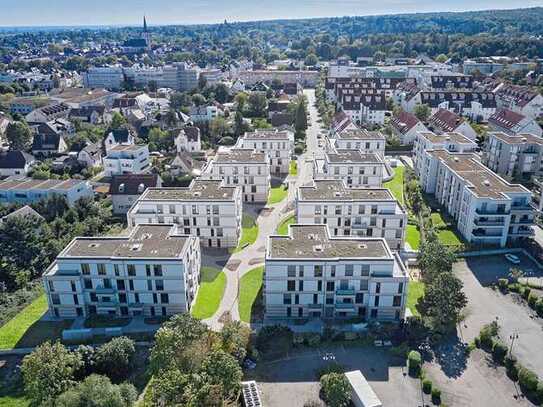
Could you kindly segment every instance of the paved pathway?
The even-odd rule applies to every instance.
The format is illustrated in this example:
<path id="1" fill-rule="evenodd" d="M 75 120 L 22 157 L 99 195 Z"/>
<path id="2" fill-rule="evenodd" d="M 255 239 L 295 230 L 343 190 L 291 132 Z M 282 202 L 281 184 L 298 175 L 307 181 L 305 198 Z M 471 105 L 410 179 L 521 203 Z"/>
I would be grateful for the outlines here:
<path id="1" fill-rule="evenodd" d="M 244 205 L 243 210 L 249 212 L 256 217 L 256 221 L 259 227 L 259 232 L 256 242 L 239 252 L 231 255 L 223 253 L 204 257 L 203 264 L 217 267 L 217 262 L 240 263 L 235 271 L 229 270 L 228 265 L 222 267 L 227 279 L 224 295 L 218 310 L 212 317 L 204 321 L 213 329 L 218 329 L 222 328 L 221 318 L 227 311 L 235 321 L 240 319 L 238 309 L 239 281 L 242 276 L 254 268 L 264 264 L 265 250 L 267 237 L 275 233 L 279 224 L 293 209 L 296 188 L 311 181 L 313 177 L 312 158 L 319 150 L 317 136 L 322 130 L 322 126 L 318 121 L 319 117 L 318 112 L 314 105 L 315 101 L 315 90 L 305 90 L 304 93 L 307 98 L 310 117 L 309 124 L 306 134 L 307 151 L 298 158 L 298 176 L 289 176 L 285 179 L 289 184 L 288 197 L 276 204 L 264 208 L 254 205 Z"/>

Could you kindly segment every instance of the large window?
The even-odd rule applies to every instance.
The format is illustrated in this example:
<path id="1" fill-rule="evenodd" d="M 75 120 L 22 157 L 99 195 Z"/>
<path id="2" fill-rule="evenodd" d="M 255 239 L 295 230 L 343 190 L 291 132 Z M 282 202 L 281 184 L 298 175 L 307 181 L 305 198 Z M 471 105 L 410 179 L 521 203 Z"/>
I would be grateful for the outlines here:
<path id="1" fill-rule="evenodd" d="M 314 268 L 314 277 L 322 277 L 323 273 L 323 270 L 322 265 L 315 265 Z"/>
<path id="2" fill-rule="evenodd" d="M 97 264 L 98 274 L 101 275 L 105 275 L 106 273 L 106 269 L 105 264 Z"/>
<path id="3" fill-rule="evenodd" d="M 128 265 L 127 266 L 127 271 L 129 276 L 135 276 L 136 274 L 136 270 L 135 265 L 130 264 Z"/>
<path id="4" fill-rule="evenodd" d="M 85 263 L 86 264 L 81 264 L 81 270 L 82 274 L 87 275 L 91 274 L 90 273 L 90 265 Z"/>
<path id="5" fill-rule="evenodd" d="M 161 276 L 163 275 L 162 270 L 162 265 L 158 264 L 153 266 L 153 271 L 155 276 Z"/>

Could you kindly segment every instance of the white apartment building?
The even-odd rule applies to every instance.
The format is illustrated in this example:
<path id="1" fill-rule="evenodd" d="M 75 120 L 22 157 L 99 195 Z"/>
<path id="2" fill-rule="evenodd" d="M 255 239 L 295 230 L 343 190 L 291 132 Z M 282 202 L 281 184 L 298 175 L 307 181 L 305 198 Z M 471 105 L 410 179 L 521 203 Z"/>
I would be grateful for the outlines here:
<path id="1" fill-rule="evenodd" d="M 489 133 L 485 146 L 482 162 L 493 171 L 507 179 L 520 178 L 529 178 L 533 175 L 541 175 L 543 172 L 543 138 L 537 137 L 531 134 L 508 135 L 501 132 Z"/>
<path id="2" fill-rule="evenodd" d="M 364 94 L 360 95 L 342 94 L 338 101 L 338 106 L 349 116 L 352 121 L 358 125 L 365 123 L 372 124 L 384 124 L 386 110 L 386 100 L 384 92 L 377 94 Z"/>
<path id="3" fill-rule="evenodd" d="M 12 179 L 8 178 L 0 182 L 0 204 L 28 204 L 35 203 L 43 199 L 47 199 L 54 195 L 64 196 L 71 207 L 78 199 L 95 196 L 90 182 L 86 180 L 69 179 L 65 180 L 47 179 L 49 180 L 41 180 L 29 178 L 16 178 Z"/>
<path id="4" fill-rule="evenodd" d="M 290 225 L 288 236 L 269 236 L 266 251 L 263 294 L 265 306 L 265 315 L 267 319 L 306 318 L 340 319 L 360 317 L 370 320 L 398 320 L 404 319 L 408 277 L 407 272 L 399 256 L 391 251 L 383 238 L 339 237 L 331 237 L 328 228 L 324 225 Z"/>
<path id="5" fill-rule="evenodd" d="M 445 133 L 440 135 L 428 131 L 424 132 L 419 132 L 415 141 L 413 149 L 413 159 L 415 172 L 418 177 L 424 166 L 425 151 L 432 150 L 444 149 L 450 152 L 464 153 L 465 152 L 473 152 L 477 147 L 476 143 L 459 133 Z"/>
<path id="6" fill-rule="evenodd" d="M 540 137 L 543 136 L 543 130 L 534 119 L 512 111 L 507 109 L 499 109 L 494 115 L 489 118 L 488 123 L 489 127 L 492 131 L 505 133 L 509 135 L 530 134 Z"/>
<path id="7" fill-rule="evenodd" d="M 87 317 L 91 315 L 134 316 L 167 316 L 180 313 L 189 312 L 196 296 L 200 279 L 200 252 L 199 239 L 194 236 L 181 235 L 175 225 L 142 225 L 133 229 L 129 236 L 101 237 L 78 237 L 72 240 L 43 275 L 50 315 L 59 318 Z"/>
<path id="8" fill-rule="evenodd" d="M 131 174 L 140 174 L 148 171 L 150 167 L 149 152 L 147 145 L 116 145 L 108 150 L 106 157 L 103 159 L 105 174 L 109 177 L 116 175 Z"/>
<path id="9" fill-rule="evenodd" d="M 371 154 L 373 153 L 384 159 L 386 142 L 385 137 L 381 132 L 375 131 L 369 131 L 365 129 L 354 129 L 352 130 L 344 130 L 335 134 L 329 138 L 329 143 L 328 147 L 331 149 L 346 150 L 359 150 L 364 154 Z"/>
<path id="10" fill-rule="evenodd" d="M 244 149 L 253 149 L 267 154 L 270 162 L 270 172 L 275 175 L 288 174 L 291 157 L 294 151 L 294 134 L 290 131 L 280 131 L 276 128 L 271 130 L 261 130 L 253 132 L 248 132 L 238 140 L 236 147 Z"/>
<path id="11" fill-rule="evenodd" d="M 270 186 L 270 171 L 269 158 L 267 154 L 250 149 L 219 149 L 216 155 L 207 165 L 204 169 L 202 175 L 203 179 L 223 180 L 226 186 L 241 186 L 242 198 L 244 202 L 267 202 Z"/>
<path id="12" fill-rule="evenodd" d="M 209 247 L 236 247 L 240 236 L 241 227 L 242 209 L 241 189 L 237 187 L 225 186 L 222 181 L 195 179 L 187 188 L 148 188 L 127 213 L 128 225 L 132 227 L 139 224 L 173 223 L 181 226 L 183 234 L 192 235 L 199 237 L 202 245 Z"/>
<path id="13" fill-rule="evenodd" d="M 509 242 L 532 236 L 535 210 L 531 205 L 532 193 L 522 185 L 511 184 L 493 172 L 480 162 L 474 153 L 452 153 L 445 150 L 431 150 L 425 152 L 423 167 L 420 171 L 420 181 L 423 191 L 434 195 L 437 200 L 456 221 L 458 230 L 468 242 L 484 246 L 505 247 Z"/>
<path id="14" fill-rule="evenodd" d="M 380 187 L 384 176 L 385 166 L 383 158 L 374 153 L 364 154 L 358 150 L 337 150 L 325 152 L 324 158 L 315 158 L 313 165 L 314 179 L 344 180 L 348 188 L 365 186 L 368 187 Z"/>
<path id="15" fill-rule="evenodd" d="M 543 116 L 543 96 L 537 90 L 524 86 L 520 86 L 510 85 L 502 83 L 494 91 L 496 94 L 496 98 L 498 107 L 508 109 L 533 119 L 536 119 Z"/>
<path id="16" fill-rule="evenodd" d="M 297 189 L 296 196 L 296 216 L 298 224 L 324 224 L 328 226 L 331 236 L 381 237 L 386 240 L 390 248 L 397 250 L 403 249 L 407 215 L 405 210 L 386 188 L 347 188 L 342 180 L 315 180 L 312 185 L 302 186 Z"/>
<path id="17" fill-rule="evenodd" d="M 428 131 L 425 125 L 414 115 L 405 111 L 401 111 L 397 116 L 393 116 L 390 122 L 394 134 L 399 137 L 400 141 L 402 145 L 409 145 L 414 143 L 417 137 L 417 134 L 422 131 Z"/>
<path id="18" fill-rule="evenodd" d="M 438 134 L 447 133 L 459 133 L 471 140 L 475 140 L 477 137 L 477 133 L 469 123 L 464 118 L 449 110 L 440 108 L 428 119 L 428 129 Z"/>
<path id="19" fill-rule="evenodd" d="M 120 66 L 107 66 L 105 67 L 89 67 L 87 71 L 82 74 L 83 84 L 85 88 L 103 88 L 117 90 L 121 89 L 122 86 L 125 79 L 123 68 Z"/>

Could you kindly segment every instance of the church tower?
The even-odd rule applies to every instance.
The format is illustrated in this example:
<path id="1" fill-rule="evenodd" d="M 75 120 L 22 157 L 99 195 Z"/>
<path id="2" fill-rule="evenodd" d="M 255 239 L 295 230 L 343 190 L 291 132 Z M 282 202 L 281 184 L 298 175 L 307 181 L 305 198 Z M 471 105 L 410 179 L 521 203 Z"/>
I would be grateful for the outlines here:
<path id="1" fill-rule="evenodd" d="M 148 49 L 151 49 L 151 39 L 147 24 L 145 15 L 144 14 L 143 21 L 143 29 L 142 38 L 146 41 L 146 45 Z"/>

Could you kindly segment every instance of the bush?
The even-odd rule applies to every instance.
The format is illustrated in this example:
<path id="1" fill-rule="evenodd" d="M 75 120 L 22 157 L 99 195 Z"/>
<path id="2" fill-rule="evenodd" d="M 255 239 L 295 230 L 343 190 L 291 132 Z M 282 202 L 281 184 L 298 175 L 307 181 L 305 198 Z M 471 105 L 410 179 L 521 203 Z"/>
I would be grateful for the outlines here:
<path id="1" fill-rule="evenodd" d="M 433 403 L 439 405 L 441 402 L 441 390 L 437 389 L 438 388 L 433 388 L 431 392 L 431 396 L 432 400 Z"/>
<path id="2" fill-rule="evenodd" d="M 349 405 L 351 398 L 351 386 L 344 374 L 335 373 L 331 373 L 323 376 L 320 380 L 323 397 L 329 407 L 345 407 Z"/>
<path id="3" fill-rule="evenodd" d="M 418 377 L 420 374 L 422 363 L 422 359 L 421 355 L 418 351 L 414 351 L 414 350 L 409 352 L 408 357 L 408 366 L 409 374 L 413 377 Z"/>
<path id="4" fill-rule="evenodd" d="M 498 278 L 498 285 L 499 289 L 505 292 L 509 289 L 508 288 L 509 283 L 508 279 L 504 278 L 500 278 L 499 280 Z"/>
<path id="5" fill-rule="evenodd" d="M 538 303 L 539 297 L 534 293 L 530 293 L 528 297 L 528 304 L 531 308 L 535 308 L 537 301 Z"/>
<path id="6" fill-rule="evenodd" d="M 525 286 L 522 292 L 522 296 L 525 300 L 529 300 L 528 299 L 531 293 L 531 288 Z"/>
<path id="7" fill-rule="evenodd" d="M 424 379 L 422 383 L 422 388 L 424 393 L 426 394 L 430 394 L 432 391 L 432 381 L 428 379 Z"/>
<path id="8" fill-rule="evenodd" d="M 276 343 L 279 337 L 283 337 L 289 338 L 292 343 L 293 333 L 288 327 L 280 325 L 272 325 L 270 326 L 264 326 L 258 333 L 256 340 L 256 345 L 257 349 L 261 352 L 265 352 L 271 346 Z"/>
<path id="9" fill-rule="evenodd" d="M 537 386 L 535 394 L 538 402 L 541 403 L 543 403 L 543 382 L 539 382 Z"/>
<path id="10" fill-rule="evenodd" d="M 495 341 L 492 350 L 492 354 L 495 360 L 499 362 L 499 363 L 503 363 L 505 357 L 507 353 L 507 347 L 502 343 L 498 341 Z"/>
<path id="11" fill-rule="evenodd" d="M 109 377 L 113 382 L 122 380 L 126 378 L 131 370 L 133 363 L 136 350 L 135 349 L 135 342 L 131 339 L 127 337 L 118 337 L 102 345 L 96 350 L 95 359 L 96 371 Z"/>
<path id="12" fill-rule="evenodd" d="M 504 362 L 506 369 L 506 373 L 509 378 L 514 381 L 518 381 L 519 366 L 518 366 L 516 358 L 513 356 L 509 355 L 505 357 Z"/>
<path id="13" fill-rule="evenodd" d="M 519 383 L 522 389 L 529 393 L 532 393 L 536 391 L 539 381 L 537 376 L 535 373 L 524 367 L 519 367 L 518 377 Z"/>
<path id="14" fill-rule="evenodd" d="M 319 334 L 317 333 L 312 333 L 306 337 L 306 342 L 308 346 L 315 347 L 319 345 L 321 340 L 321 338 Z"/>
<path id="15" fill-rule="evenodd" d="M 540 317 L 543 317 L 543 298 L 540 298 L 537 302 L 535 306 L 535 309 L 537 313 Z"/>
<path id="16" fill-rule="evenodd" d="M 493 337 L 497 335 L 498 331 L 498 325 L 494 320 L 491 324 L 487 324 L 481 329 L 479 337 L 480 339 L 480 345 L 483 349 L 487 350 L 491 350 L 493 345 Z"/>
<path id="17" fill-rule="evenodd" d="M 481 341 L 479 336 L 478 336 L 474 338 L 474 345 L 478 348 L 482 347 L 481 346 Z"/>
<path id="18" fill-rule="evenodd" d="M 336 362 L 332 362 L 321 368 L 317 371 L 317 376 L 319 380 L 324 376 L 333 373 L 343 374 L 345 372 L 345 368 L 340 364 Z"/>

